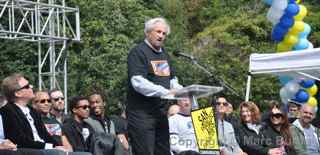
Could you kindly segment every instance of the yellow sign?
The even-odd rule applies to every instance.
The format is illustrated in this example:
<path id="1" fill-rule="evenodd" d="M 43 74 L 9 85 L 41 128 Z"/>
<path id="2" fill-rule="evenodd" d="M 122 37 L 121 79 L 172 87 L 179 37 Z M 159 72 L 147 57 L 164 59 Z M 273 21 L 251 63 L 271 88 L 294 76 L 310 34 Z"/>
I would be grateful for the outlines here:
<path id="1" fill-rule="evenodd" d="M 209 107 L 205 108 L 196 110 L 191 113 L 193 125 L 195 130 L 196 138 L 199 150 L 219 150 L 218 139 L 215 117 L 213 107 Z"/>

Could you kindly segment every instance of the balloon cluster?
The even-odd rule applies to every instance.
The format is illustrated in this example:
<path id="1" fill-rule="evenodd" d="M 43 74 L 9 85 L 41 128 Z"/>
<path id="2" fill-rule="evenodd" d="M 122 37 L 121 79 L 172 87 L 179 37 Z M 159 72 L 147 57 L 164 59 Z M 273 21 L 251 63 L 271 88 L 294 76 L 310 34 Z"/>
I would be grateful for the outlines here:
<path id="1" fill-rule="evenodd" d="M 302 21 L 307 13 L 307 8 L 303 5 L 299 4 L 301 0 L 265 0 L 265 2 L 271 6 L 267 14 L 267 18 L 273 24 L 273 28 L 271 36 L 273 41 L 277 42 L 277 52 L 283 52 L 295 50 L 301 50 L 306 49 L 313 48 L 313 44 L 307 40 L 307 38 L 311 31 L 310 25 Z"/>
<path id="2" fill-rule="evenodd" d="M 318 86 L 315 81 L 316 80 L 308 79 L 304 79 L 300 80 L 292 80 L 287 83 L 281 88 L 280 92 L 280 96 L 283 103 L 287 103 L 289 99 L 297 102 L 303 104 L 308 104 L 314 107 L 317 107 L 318 103 L 317 98 L 319 98 L 320 96 L 320 92 L 318 92 Z"/>
<path id="3" fill-rule="evenodd" d="M 301 0 L 264 0 L 265 3 L 271 6 L 267 14 L 267 19 L 272 22 L 273 26 L 271 37 L 277 44 L 277 52 L 296 51 L 300 50 L 313 48 L 313 44 L 307 40 L 307 38 L 311 31 L 310 25 L 302 21 L 307 13 L 307 8 L 303 5 L 299 4 Z M 287 75 L 279 76 L 280 82 L 283 86 L 280 91 L 280 96 L 283 103 L 288 103 L 289 100 L 293 100 L 299 103 L 304 104 L 308 104 L 312 106 L 317 107 L 318 102 L 317 99 L 320 99 L 320 90 L 318 93 L 318 88 L 320 85 L 316 84 L 315 80 L 309 79 L 296 79 L 292 77 Z"/>

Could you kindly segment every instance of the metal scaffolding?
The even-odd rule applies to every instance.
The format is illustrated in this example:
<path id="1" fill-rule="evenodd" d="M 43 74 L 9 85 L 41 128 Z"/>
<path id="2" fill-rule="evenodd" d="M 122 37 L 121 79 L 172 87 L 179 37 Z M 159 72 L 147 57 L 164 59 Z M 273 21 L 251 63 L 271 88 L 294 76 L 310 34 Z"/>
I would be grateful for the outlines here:
<path id="1" fill-rule="evenodd" d="M 68 53 L 66 50 L 70 41 L 80 41 L 80 20 L 79 9 L 66 6 L 65 0 L 0 0 L 0 38 L 7 39 L 31 41 L 38 44 L 38 86 L 40 90 L 45 89 L 52 89 L 57 88 L 64 91 L 65 99 L 67 101 L 67 63 Z"/>

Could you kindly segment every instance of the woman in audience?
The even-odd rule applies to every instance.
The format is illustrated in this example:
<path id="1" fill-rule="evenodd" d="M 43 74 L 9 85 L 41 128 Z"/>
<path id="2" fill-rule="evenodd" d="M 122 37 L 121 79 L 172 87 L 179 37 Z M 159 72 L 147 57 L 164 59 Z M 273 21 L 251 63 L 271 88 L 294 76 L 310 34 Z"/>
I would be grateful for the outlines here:
<path id="1" fill-rule="evenodd" d="M 236 133 L 237 139 L 241 149 L 249 155 L 259 155 L 276 154 L 281 152 L 281 150 L 276 148 L 270 148 L 265 145 L 263 145 L 263 137 L 259 134 L 262 126 L 260 123 L 261 116 L 260 111 L 256 104 L 253 102 L 242 102 L 239 107 L 240 111 L 240 121 L 241 123 L 238 129 L 235 133 Z"/>
<path id="2" fill-rule="evenodd" d="M 271 107 L 273 107 L 273 108 L 269 110 L 269 117 L 265 125 L 264 125 L 259 133 L 263 140 L 263 147 L 272 148 L 274 152 L 270 152 L 272 153 L 279 154 L 284 155 L 282 154 L 294 155 L 296 154 L 293 148 L 292 141 L 292 137 L 289 128 L 289 124 L 290 126 L 288 119 L 287 114 L 282 111 L 280 105 L 278 104 Z"/>

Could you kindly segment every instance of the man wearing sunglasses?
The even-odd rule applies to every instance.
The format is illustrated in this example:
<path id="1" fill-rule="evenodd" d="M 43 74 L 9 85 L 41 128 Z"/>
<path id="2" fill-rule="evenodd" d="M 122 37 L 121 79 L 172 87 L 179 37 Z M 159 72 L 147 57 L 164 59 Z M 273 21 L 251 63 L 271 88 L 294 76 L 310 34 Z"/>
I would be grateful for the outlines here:
<path id="1" fill-rule="evenodd" d="M 218 140 L 220 147 L 220 154 L 223 155 L 236 155 L 234 154 L 241 155 L 247 155 L 241 149 L 237 141 L 236 141 L 234 129 L 232 125 L 232 124 L 225 120 L 228 106 L 229 106 L 229 102 L 227 101 L 225 97 L 218 97 L 215 103 L 216 103 L 215 107 L 216 109 L 216 113 L 218 121 L 217 120 L 218 130 Z"/>
<path id="2" fill-rule="evenodd" d="M 85 97 L 78 96 L 71 98 L 69 105 L 69 109 L 72 115 L 71 118 L 69 118 L 64 121 L 62 129 L 63 129 L 63 135 L 65 135 L 69 141 L 72 146 L 73 150 L 73 151 L 82 152 L 90 152 L 90 145 L 92 138 L 93 130 L 90 126 L 90 125 L 85 122 L 84 119 L 87 119 L 89 116 L 90 107 L 88 99 Z"/>
<path id="3" fill-rule="evenodd" d="M 49 97 L 49 95 L 47 91 L 37 91 L 35 94 L 35 98 L 33 98 L 32 103 L 32 107 L 36 110 L 41 114 L 42 121 L 43 121 L 47 130 L 52 137 L 57 141 L 62 144 L 66 152 L 72 152 L 72 147 L 69 142 L 67 138 L 63 135 L 62 134 L 62 124 L 55 119 L 55 118 L 51 116 L 49 112 L 51 108 L 51 101 Z"/>
<path id="4" fill-rule="evenodd" d="M 57 89 L 54 89 L 49 92 L 49 93 L 52 105 L 50 112 L 51 116 L 53 116 L 56 120 L 62 124 L 67 115 L 64 114 L 65 106 L 64 96 L 62 92 L 63 91 L 61 91 Z"/>
<path id="5" fill-rule="evenodd" d="M 5 106 L 1 108 L 0 112 L 3 118 L 3 124 L 5 136 L 14 143 L 17 144 L 18 149 L 19 148 L 49 149 L 55 148 L 57 149 L 64 150 L 60 143 L 57 142 L 47 131 L 42 121 L 41 120 L 41 116 L 32 108 L 27 106 L 28 102 L 35 96 L 32 89 L 32 85 L 30 85 L 28 80 L 24 76 L 20 74 L 14 74 L 2 80 L 2 89 L 6 98 L 8 102 Z"/>

